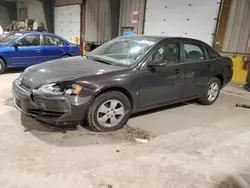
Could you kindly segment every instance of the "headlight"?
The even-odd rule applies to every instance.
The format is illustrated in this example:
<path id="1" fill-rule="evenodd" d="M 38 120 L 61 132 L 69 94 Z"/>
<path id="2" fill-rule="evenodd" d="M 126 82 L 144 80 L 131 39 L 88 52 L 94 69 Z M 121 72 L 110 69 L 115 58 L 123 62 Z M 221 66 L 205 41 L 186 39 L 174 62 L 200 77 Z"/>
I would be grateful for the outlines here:
<path id="1" fill-rule="evenodd" d="M 48 84 L 41 86 L 38 90 L 45 93 L 55 95 L 60 95 L 64 94 L 71 95 L 76 95 L 80 93 L 83 89 L 82 86 L 73 83 L 65 82 L 63 83 L 54 83 Z"/>
<path id="2" fill-rule="evenodd" d="M 33 65 L 29 67 L 24 70 L 20 75 L 18 79 L 20 80 L 18 81 L 22 81 L 24 74 L 29 70 L 35 66 L 36 65 Z"/>

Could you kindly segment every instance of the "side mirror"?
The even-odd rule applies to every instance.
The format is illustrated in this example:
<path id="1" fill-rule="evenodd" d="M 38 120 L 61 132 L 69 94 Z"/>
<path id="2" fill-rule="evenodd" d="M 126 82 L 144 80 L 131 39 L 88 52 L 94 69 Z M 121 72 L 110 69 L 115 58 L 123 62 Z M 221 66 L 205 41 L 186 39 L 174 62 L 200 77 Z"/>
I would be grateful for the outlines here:
<path id="1" fill-rule="evenodd" d="M 16 42 L 13 46 L 16 48 L 22 45 L 20 41 Z"/>
<path id="2" fill-rule="evenodd" d="M 160 67 L 164 67 L 168 64 L 164 61 L 162 60 L 155 60 L 151 61 L 149 64 L 148 62 L 148 67 L 153 68 Z"/>

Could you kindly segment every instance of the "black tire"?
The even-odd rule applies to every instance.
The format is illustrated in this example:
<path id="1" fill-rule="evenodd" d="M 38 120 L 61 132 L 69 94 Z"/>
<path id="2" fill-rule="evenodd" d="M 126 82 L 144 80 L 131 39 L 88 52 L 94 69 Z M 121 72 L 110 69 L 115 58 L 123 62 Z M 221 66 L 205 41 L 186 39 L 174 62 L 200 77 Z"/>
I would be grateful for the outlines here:
<path id="1" fill-rule="evenodd" d="M 67 55 L 63 55 L 62 58 L 68 58 L 72 56 Z"/>
<path id="2" fill-rule="evenodd" d="M 87 122 L 89 126 L 92 130 L 102 132 L 106 132 L 115 131 L 124 127 L 128 121 L 131 115 L 131 104 L 129 100 L 123 93 L 116 91 L 110 91 L 112 92 L 107 92 L 100 95 L 94 99 L 90 105 L 90 106 L 87 113 Z M 115 100 L 121 102 L 121 105 L 122 103 L 124 110 L 124 114 L 122 118 L 122 115 L 120 121 L 116 125 L 111 127 L 103 126 L 103 125 L 99 123 L 98 118 L 99 114 L 98 111 L 101 106 L 111 100 Z M 112 120 L 110 119 L 109 119 L 110 121 Z"/>
<path id="3" fill-rule="evenodd" d="M 207 85 L 202 94 L 202 97 L 198 99 L 199 103 L 203 104 L 204 105 L 212 105 L 218 98 L 220 94 L 221 87 L 221 83 L 219 79 L 215 77 L 211 79 L 210 80 Z M 218 92 L 216 96 L 213 100 L 209 100 L 209 91 L 210 87 L 214 84 L 217 84 L 218 86 Z"/>
<path id="4" fill-rule="evenodd" d="M 0 58 L 0 75 L 5 72 L 6 66 L 4 61 Z"/>

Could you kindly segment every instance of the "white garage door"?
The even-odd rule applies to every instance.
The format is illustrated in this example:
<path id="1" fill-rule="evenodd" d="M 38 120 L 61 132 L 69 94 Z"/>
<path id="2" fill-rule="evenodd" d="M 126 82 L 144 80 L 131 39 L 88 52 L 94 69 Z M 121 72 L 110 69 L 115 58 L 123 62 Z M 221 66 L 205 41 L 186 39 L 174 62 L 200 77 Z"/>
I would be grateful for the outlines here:
<path id="1" fill-rule="evenodd" d="M 74 41 L 75 36 L 76 38 L 77 36 L 80 41 L 80 37 L 81 17 L 81 9 L 80 5 L 69 5 L 71 6 L 67 6 L 55 7 L 54 13 L 55 15 L 55 24 L 54 22 L 55 30 L 55 34 L 59 35 L 60 36 L 73 43 Z"/>
<path id="2" fill-rule="evenodd" d="M 216 22 L 216 17 L 217 19 L 220 4 L 218 0 L 162 0 L 147 0 L 146 8 L 145 27 L 144 33 L 148 35 L 157 35 L 174 36 L 189 37 L 199 39 L 211 45 L 213 38 L 213 34 L 215 30 Z"/>

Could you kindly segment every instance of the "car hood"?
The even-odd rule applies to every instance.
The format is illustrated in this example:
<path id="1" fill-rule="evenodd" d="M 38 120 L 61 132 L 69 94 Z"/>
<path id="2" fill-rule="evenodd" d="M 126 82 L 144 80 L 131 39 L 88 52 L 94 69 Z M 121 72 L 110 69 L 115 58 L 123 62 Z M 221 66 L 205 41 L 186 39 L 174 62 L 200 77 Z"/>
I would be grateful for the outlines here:
<path id="1" fill-rule="evenodd" d="M 27 68 L 24 72 L 20 77 L 20 81 L 28 87 L 35 88 L 41 85 L 41 84 L 54 82 L 69 81 L 86 76 L 103 74 L 104 73 L 119 70 L 124 68 L 122 67 L 115 66 L 89 60 L 85 57 L 72 57 L 63 59 L 55 60 L 44 63 Z"/>

